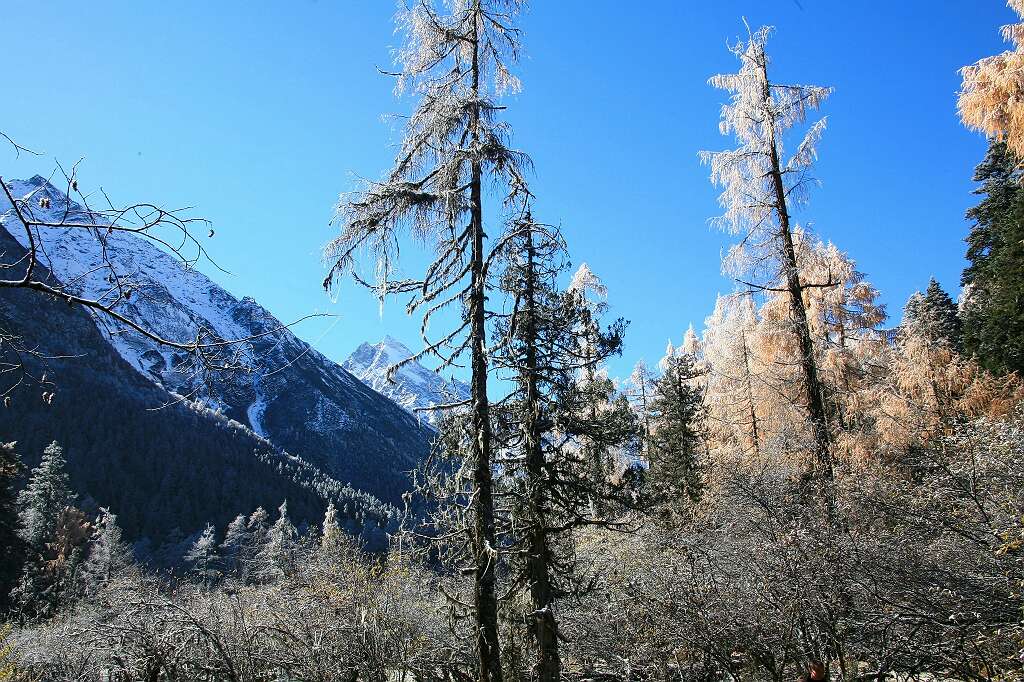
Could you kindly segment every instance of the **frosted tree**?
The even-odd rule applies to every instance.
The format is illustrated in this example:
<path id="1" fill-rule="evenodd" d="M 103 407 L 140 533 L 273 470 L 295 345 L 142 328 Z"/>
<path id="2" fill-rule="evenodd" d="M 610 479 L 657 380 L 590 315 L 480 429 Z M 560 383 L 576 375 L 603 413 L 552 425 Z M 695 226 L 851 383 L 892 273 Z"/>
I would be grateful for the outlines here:
<path id="1" fill-rule="evenodd" d="M 269 514 L 261 505 L 245 521 L 244 529 L 239 539 L 232 535 L 234 528 L 230 525 L 225 539 L 225 545 L 231 540 L 232 545 L 238 542 L 235 557 L 236 570 L 240 578 L 244 581 L 258 577 L 258 558 L 267 543 L 269 528 L 268 524 Z"/>
<path id="2" fill-rule="evenodd" d="M 191 565 L 193 570 L 207 585 L 218 578 L 217 566 L 219 561 L 218 547 L 216 537 L 216 531 L 212 524 L 208 524 L 184 556 L 184 560 Z"/>
<path id="3" fill-rule="evenodd" d="M 834 437 L 849 444 L 853 433 L 849 427 L 866 416 L 876 398 L 874 390 L 883 365 L 885 340 L 879 328 L 886 318 L 885 308 L 877 301 L 878 291 L 857 268 L 855 262 L 833 244 L 825 242 L 797 228 L 794 236 L 802 281 L 835 283 L 830 286 L 808 287 L 803 294 L 816 362 L 830 420 L 835 424 Z M 766 372 L 766 378 L 780 395 L 790 395 L 799 391 L 805 380 L 800 361 L 801 347 L 792 332 L 790 299 L 787 291 L 769 291 L 761 308 L 757 349 Z M 788 428 L 789 433 L 800 433 L 792 426 L 804 423 L 799 409 L 789 409 L 789 403 L 782 401 L 776 407 L 775 423 Z"/>
<path id="4" fill-rule="evenodd" d="M 89 546 L 88 555 L 80 570 L 82 582 L 87 592 L 91 592 L 108 583 L 115 577 L 121 575 L 135 565 L 131 549 L 123 540 L 121 530 L 117 523 L 116 515 L 105 508 L 101 508 L 100 515 L 96 521 L 94 534 Z"/>
<path id="5" fill-rule="evenodd" d="M 220 546 L 220 553 L 226 566 L 226 572 L 230 572 L 241 576 L 242 568 L 242 556 L 247 536 L 246 527 L 247 519 L 244 514 L 239 514 L 229 524 L 226 530 L 224 539 Z"/>
<path id="6" fill-rule="evenodd" d="M 278 518 L 266 534 L 266 540 L 259 549 L 256 557 L 257 573 L 259 577 L 265 580 L 275 580 L 285 576 L 290 575 L 295 564 L 298 538 L 297 530 L 288 517 L 287 500 L 279 508 L 279 514 Z"/>
<path id="7" fill-rule="evenodd" d="M 343 537 L 343 533 L 337 520 L 337 511 L 332 500 L 326 508 L 320 540 L 322 552 L 329 553 L 336 551 L 342 545 Z"/>
<path id="8" fill-rule="evenodd" d="M 833 477 L 832 451 L 827 414 L 803 294 L 809 288 L 835 285 L 831 282 L 808 282 L 801 280 L 791 210 L 806 201 L 813 180 L 810 171 L 816 156 L 816 146 L 825 127 L 825 118 L 811 124 L 788 160 L 783 160 L 783 139 L 787 130 L 805 123 L 808 114 L 819 107 L 832 90 L 824 87 L 780 84 L 770 80 L 765 44 L 771 29 L 765 26 L 731 48 L 742 64 L 738 73 L 714 76 L 709 83 L 732 94 L 729 103 L 722 106 L 720 129 L 723 134 L 735 136 L 739 146 L 733 150 L 701 153 L 702 160 L 710 166 L 712 182 L 724 188 L 719 200 L 726 212 L 714 221 L 717 226 L 740 239 L 728 252 L 722 267 L 759 292 L 780 289 L 789 295 L 791 329 L 798 342 L 803 394 L 798 399 L 805 403 L 812 431 L 815 455 L 809 473 L 828 483 Z"/>
<path id="9" fill-rule="evenodd" d="M 397 53 L 397 92 L 411 92 L 418 100 L 407 121 L 395 164 L 381 181 L 369 183 L 360 191 L 342 198 L 336 216 L 342 232 L 325 250 L 330 269 L 324 284 L 328 287 L 345 272 L 371 287 L 382 301 L 389 294 L 410 294 L 407 311 L 422 313 L 424 349 L 408 361 L 429 353 L 440 357 L 442 368 L 468 354 L 471 371 L 471 449 L 474 517 L 470 529 L 474 568 L 474 605 L 481 682 L 502 680 L 498 637 L 491 431 L 488 385 L 487 302 L 489 268 L 500 251 L 502 240 L 488 241 L 484 217 L 496 214 L 502 206 L 515 213 L 527 194 L 523 173 L 529 158 L 508 146 L 509 126 L 498 119 L 500 97 L 519 88 L 511 70 L 520 52 L 519 31 L 514 24 L 523 0 L 452 0 L 440 6 L 432 0 L 423 0 L 401 8 L 396 21 L 405 41 Z M 419 279 L 402 279 L 397 270 L 399 240 L 407 232 L 433 250 L 433 260 Z M 426 336 L 430 320 L 453 307 L 457 311 L 451 328 L 433 341 Z M 372 253 L 376 274 L 369 283 L 355 271 L 356 257 L 360 251 Z M 485 197 L 498 200 L 493 211 L 485 210 Z"/>
<path id="10" fill-rule="evenodd" d="M 907 333 L 920 336 L 929 343 L 945 345 L 954 350 L 959 350 L 962 331 L 962 327 L 956 304 L 935 279 L 931 278 L 924 294 L 917 292 L 909 299 L 904 309 L 904 318 L 901 328 Z"/>
<path id="11" fill-rule="evenodd" d="M 32 470 L 28 484 L 18 495 L 17 503 L 19 508 L 19 536 L 36 552 L 43 551 L 47 543 L 52 541 L 56 531 L 60 514 L 71 504 L 73 497 L 70 487 L 63 450 L 55 440 L 45 448 L 40 464 Z"/>
<path id="12" fill-rule="evenodd" d="M 656 377 L 642 360 L 635 365 L 627 383 L 626 395 L 633 407 L 634 412 L 642 429 L 641 448 L 645 447 L 651 431 L 650 424 L 650 404 L 652 397 L 652 385 Z"/>
<path id="13" fill-rule="evenodd" d="M 763 368 L 753 349 L 758 323 L 756 310 L 750 295 L 718 296 L 714 312 L 706 319 L 703 348 L 705 361 L 709 368 L 706 397 L 711 417 L 709 425 L 717 435 L 718 442 L 735 444 L 745 454 L 759 455 L 762 442 L 763 423 L 764 395 Z"/>
<path id="14" fill-rule="evenodd" d="M 584 429 L 579 440 L 586 461 L 590 462 L 595 489 L 594 511 L 599 512 L 604 493 L 600 492 L 609 482 L 617 467 L 615 456 L 617 449 L 611 444 L 615 439 L 604 438 L 596 426 L 607 418 L 609 424 L 617 424 L 622 420 L 613 417 L 620 414 L 620 406 L 615 404 L 615 388 L 604 367 L 604 362 L 610 354 L 602 350 L 601 318 L 608 312 L 608 289 L 586 262 L 582 263 L 574 273 L 564 294 L 578 313 L 572 318 L 566 319 L 564 324 L 570 325 L 575 336 L 576 353 L 579 357 L 577 389 L 583 398 L 580 404 L 584 412 L 576 417 L 596 428 Z M 625 323 L 619 320 L 616 324 L 620 338 L 624 331 Z M 584 431 L 591 431 L 594 435 L 587 435 Z"/>
<path id="15" fill-rule="evenodd" d="M 1005 142 L 1008 148 L 1019 158 L 1024 156 L 1024 23 L 1014 23 L 1002 27 L 1002 36 L 1005 41 L 1013 44 L 1014 49 L 994 56 L 987 57 L 960 70 L 963 80 L 958 101 L 958 108 L 963 123 L 969 128 L 980 131 L 989 137 Z M 1008 0 L 1007 5 L 1024 18 L 1024 0 Z"/>

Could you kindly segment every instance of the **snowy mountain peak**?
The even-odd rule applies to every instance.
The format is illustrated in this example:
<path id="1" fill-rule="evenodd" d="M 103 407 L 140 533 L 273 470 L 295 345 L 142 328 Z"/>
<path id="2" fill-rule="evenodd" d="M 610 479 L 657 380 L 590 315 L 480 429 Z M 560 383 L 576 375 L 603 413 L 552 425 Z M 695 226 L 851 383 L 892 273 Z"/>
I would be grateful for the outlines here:
<path id="1" fill-rule="evenodd" d="M 416 362 L 408 362 L 396 370 L 393 377 L 389 380 L 388 369 L 411 357 L 415 354 L 401 341 L 389 335 L 376 344 L 362 343 L 349 357 L 342 366 L 370 387 L 411 411 L 422 408 L 462 401 L 470 397 L 469 385 L 454 379 L 449 380 Z M 428 421 L 433 421 L 434 413 L 424 414 Z"/>
<path id="2" fill-rule="evenodd" d="M 95 322 L 106 341 L 143 377 L 172 392 L 195 399 L 245 425 L 280 448 L 305 457 L 332 476 L 390 501 L 397 500 L 408 484 L 407 473 L 429 449 L 429 432 L 405 411 L 372 390 L 297 337 L 251 297 L 238 298 L 151 241 L 127 232 L 96 233 L 67 226 L 34 229 L 41 264 L 70 290 L 95 300 L 110 295 L 109 270 L 130 275 L 133 297 L 119 301 L 117 310 L 164 339 L 191 340 L 199 329 L 225 340 L 247 340 L 231 348 L 251 371 L 202 373 L 178 370 L 186 356 L 135 332 L 124 332 L 97 315 Z M 103 224 L 102 216 L 92 215 L 39 175 L 29 180 L 7 180 L 11 193 L 35 219 L 54 223 L 86 221 Z M 27 235 L 5 198 L 0 195 L 0 227 L 27 248 Z M 389 338 L 386 357 L 409 358 L 408 349 Z"/>

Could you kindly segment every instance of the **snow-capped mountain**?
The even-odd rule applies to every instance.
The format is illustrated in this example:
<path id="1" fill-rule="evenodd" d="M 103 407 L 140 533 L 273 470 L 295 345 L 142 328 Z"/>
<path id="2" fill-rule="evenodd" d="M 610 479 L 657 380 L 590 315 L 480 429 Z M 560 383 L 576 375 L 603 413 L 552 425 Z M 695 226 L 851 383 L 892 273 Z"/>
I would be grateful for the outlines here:
<path id="1" fill-rule="evenodd" d="M 409 358 L 414 354 L 409 348 L 393 337 L 387 336 L 378 344 L 362 343 L 341 366 L 373 389 L 414 413 L 417 408 L 426 408 L 468 400 L 470 396 L 470 386 L 453 378 L 448 379 L 416 362 L 409 362 L 398 368 L 389 381 L 388 369 Z M 430 411 L 418 412 L 427 420 L 433 423 L 436 413 Z"/>
<path id="2" fill-rule="evenodd" d="M 331 476 L 390 501 L 397 501 L 407 485 L 407 473 L 427 453 L 431 432 L 410 415 L 301 340 L 251 298 L 238 299 L 197 271 L 145 239 L 119 231 L 98 235 L 80 228 L 39 228 L 41 260 L 53 275 L 76 293 L 97 299 L 111 289 L 110 269 L 104 266 L 104 255 L 118 273 L 131 275 L 133 296 L 119 304 L 118 310 L 165 340 L 191 340 L 201 328 L 224 340 L 253 339 L 238 347 L 250 371 L 201 374 L 180 372 L 185 355 L 136 333 L 114 327 L 100 316 L 95 321 L 106 339 L 133 368 L 167 390 L 201 400 L 275 444 L 320 466 Z M 81 208 L 39 175 L 27 181 L 7 181 L 14 197 L 22 199 L 37 219 L 58 222 L 69 209 L 72 223 L 88 219 Z M 0 200 L 0 222 L 24 247 L 28 240 L 6 201 Z"/>

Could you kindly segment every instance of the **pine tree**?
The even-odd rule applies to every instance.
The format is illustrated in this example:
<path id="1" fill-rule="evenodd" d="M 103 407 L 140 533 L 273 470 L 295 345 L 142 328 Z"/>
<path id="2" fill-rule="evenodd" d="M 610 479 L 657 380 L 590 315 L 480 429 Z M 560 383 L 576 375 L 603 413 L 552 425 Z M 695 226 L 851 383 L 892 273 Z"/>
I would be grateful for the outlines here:
<path id="1" fill-rule="evenodd" d="M 115 577 L 121 576 L 136 564 L 130 547 L 123 541 L 122 532 L 117 523 L 117 517 L 106 508 L 102 508 L 94 526 L 95 530 L 88 549 L 88 555 L 80 570 L 81 580 L 87 593 L 92 592 L 111 581 Z"/>
<path id="2" fill-rule="evenodd" d="M 664 373 L 655 383 L 651 409 L 654 416 L 647 456 L 650 466 L 650 480 L 659 497 L 673 509 L 680 510 L 699 499 L 702 491 L 702 459 L 706 451 L 704 391 L 697 383 L 702 375 L 697 368 L 697 361 L 689 352 L 667 356 L 664 361 Z"/>
<path id="3" fill-rule="evenodd" d="M 70 487 L 63 450 L 57 442 L 52 442 L 44 451 L 40 465 L 32 470 L 28 486 L 18 495 L 19 519 L 19 535 L 35 552 L 43 552 L 47 543 L 53 540 L 61 512 L 72 503 L 73 497 Z"/>
<path id="4" fill-rule="evenodd" d="M 967 212 L 967 218 L 974 223 L 966 240 L 968 245 L 966 256 L 969 264 L 963 273 L 964 298 L 962 312 L 964 349 L 985 368 L 998 374 L 1013 372 L 1024 373 L 1024 243 L 1024 189 L 1020 185 L 1021 173 L 1018 169 L 1018 160 L 1003 143 L 992 142 L 985 159 L 976 169 L 974 180 L 983 184 L 975 192 L 985 198 Z"/>
<path id="5" fill-rule="evenodd" d="M 807 478 L 817 477 L 829 484 L 833 479 L 832 446 L 824 393 L 815 354 L 804 296 L 808 288 L 826 286 L 828 282 L 808 282 L 801 280 L 792 219 L 792 207 L 805 201 L 811 184 L 810 169 L 816 157 L 816 146 L 825 126 L 824 118 L 811 126 L 787 162 L 780 157 L 784 131 L 805 122 L 808 112 L 816 110 L 830 93 L 830 88 L 779 84 L 770 80 L 765 43 L 771 30 L 766 26 L 731 48 L 742 64 L 738 73 L 714 76 L 709 83 L 732 94 L 731 102 L 723 107 L 720 128 L 723 134 L 734 133 L 740 146 L 735 150 L 702 153 L 702 159 L 710 165 L 712 181 L 724 187 L 720 201 L 726 212 L 716 221 L 721 228 L 742 238 L 730 250 L 723 267 L 737 276 L 767 276 L 767 283 L 745 282 L 759 291 L 786 290 L 790 309 L 789 324 L 798 346 L 803 398 L 812 431 L 815 455 Z"/>
<path id="6" fill-rule="evenodd" d="M 219 574 L 217 567 L 219 560 L 216 538 L 216 530 L 209 522 L 203 531 L 190 548 L 183 558 L 192 568 L 196 575 L 200 577 L 207 584 L 216 580 Z"/>
<path id="7" fill-rule="evenodd" d="M 959 350 L 962 334 L 961 323 L 956 304 L 933 277 L 924 294 L 916 293 L 910 297 L 904 309 L 904 317 L 901 328 L 904 332 L 922 337 L 929 343 L 942 345 L 954 350 Z"/>
<path id="8" fill-rule="evenodd" d="M 398 13 L 398 22 L 406 40 L 398 53 L 398 91 L 410 89 L 418 98 L 414 112 L 406 119 L 405 134 L 396 162 L 386 177 L 343 201 L 337 213 L 343 232 L 325 251 L 331 265 L 325 286 L 346 272 L 365 282 L 354 270 L 356 252 L 368 249 L 376 258 L 376 282 L 371 285 L 382 302 L 388 294 L 411 293 L 408 310 L 423 313 L 424 352 L 439 356 L 443 367 L 468 354 L 471 371 L 472 436 L 469 440 L 474 491 L 470 543 L 474 566 L 474 607 L 480 682 L 501 682 L 502 672 L 498 634 L 497 573 L 493 486 L 493 453 L 488 385 L 487 319 L 488 269 L 503 241 L 488 242 L 485 232 L 485 188 L 492 188 L 500 202 L 518 212 L 527 193 L 523 175 L 529 158 L 508 147 L 508 125 L 497 120 L 501 108 L 495 100 L 519 85 L 509 69 L 519 55 L 519 31 L 513 22 L 524 0 L 454 0 L 439 7 L 432 1 L 413 3 Z M 395 279 L 400 234 L 408 231 L 434 248 L 434 258 L 420 281 Z M 425 337 L 430 318 L 452 307 L 461 307 L 455 327 L 433 343 Z"/>

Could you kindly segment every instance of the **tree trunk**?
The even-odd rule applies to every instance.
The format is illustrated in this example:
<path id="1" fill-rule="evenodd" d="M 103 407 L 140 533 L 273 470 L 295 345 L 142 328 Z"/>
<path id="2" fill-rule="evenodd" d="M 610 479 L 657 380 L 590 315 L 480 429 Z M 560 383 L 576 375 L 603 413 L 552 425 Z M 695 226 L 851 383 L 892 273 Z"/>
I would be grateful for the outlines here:
<path id="1" fill-rule="evenodd" d="M 771 167 L 770 175 L 775 194 L 775 210 L 779 223 L 779 236 L 782 242 L 781 260 L 785 287 L 790 297 L 790 312 L 798 342 L 802 377 L 815 447 L 816 461 L 811 465 L 810 478 L 818 478 L 830 484 L 833 478 L 831 438 L 828 429 L 827 416 L 822 386 L 819 380 L 806 308 L 802 296 L 803 287 L 800 281 L 797 259 L 793 240 L 785 189 L 775 136 L 774 115 L 766 106 L 765 115 L 768 121 L 767 130 Z M 770 101 L 770 95 L 766 64 L 762 63 L 766 94 L 765 101 Z"/>
<path id="2" fill-rule="evenodd" d="M 474 473 L 475 494 L 472 501 L 474 521 L 473 542 L 475 585 L 474 595 L 480 682 L 502 682 L 502 672 L 498 633 L 498 608 L 496 592 L 496 567 L 495 528 L 491 462 L 492 456 L 491 429 L 487 388 L 486 329 L 485 303 L 486 297 L 484 238 L 482 207 L 482 171 L 479 158 L 474 158 L 471 167 L 471 226 L 472 238 L 470 306 L 471 325 L 472 409 Z M 478 20 L 474 17 L 472 68 L 473 90 L 479 102 L 480 81 Z M 474 152 L 478 151 L 480 142 L 480 110 L 476 104 L 472 134 Z M 480 15 L 479 0 L 474 4 L 475 14 Z"/>
<path id="3" fill-rule="evenodd" d="M 561 668 L 558 650 L 557 622 L 553 612 L 553 591 L 549 573 L 550 553 L 547 541 L 546 510 L 546 488 L 539 393 L 537 377 L 538 363 L 536 348 L 536 328 L 534 247 L 532 233 L 527 233 L 527 265 L 524 286 L 524 337 L 526 341 L 526 354 L 524 370 L 526 397 L 524 424 L 529 493 L 529 520 L 527 570 L 533 606 L 533 631 L 539 651 L 535 672 L 537 682 L 558 682 Z"/>

